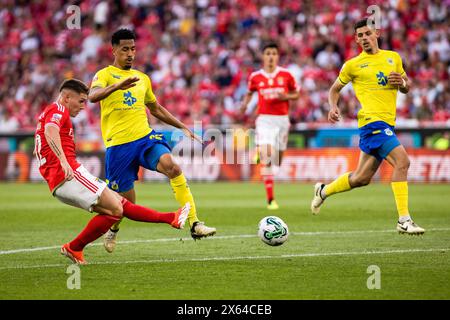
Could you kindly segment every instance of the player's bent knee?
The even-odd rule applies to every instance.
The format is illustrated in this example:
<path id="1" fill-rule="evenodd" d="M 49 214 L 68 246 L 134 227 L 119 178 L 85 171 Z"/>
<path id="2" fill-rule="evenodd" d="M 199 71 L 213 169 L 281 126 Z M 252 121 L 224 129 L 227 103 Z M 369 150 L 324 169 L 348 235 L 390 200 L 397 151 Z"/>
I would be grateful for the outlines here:
<path id="1" fill-rule="evenodd" d="M 167 174 L 170 179 L 174 178 L 182 174 L 182 171 L 179 165 L 175 164 L 171 164 L 173 165 L 167 168 L 166 169 Z"/>
<path id="2" fill-rule="evenodd" d="M 270 152 L 261 152 L 260 157 L 260 163 L 264 165 L 271 165 L 273 161 L 272 157 Z"/>
<path id="3" fill-rule="evenodd" d="M 115 217 L 120 218 L 123 216 L 123 207 L 121 203 L 120 202 L 113 204 L 112 208 L 110 208 L 111 215 Z"/>
<path id="4" fill-rule="evenodd" d="M 171 179 L 176 177 L 183 173 L 179 165 L 174 162 L 170 154 L 165 154 L 161 156 L 158 164 L 157 169 Z"/>
<path id="5" fill-rule="evenodd" d="M 397 166 L 397 170 L 404 171 L 405 171 L 405 172 L 409 170 L 410 165 L 410 161 L 408 158 L 400 162 L 399 163 Z"/>
<path id="6" fill-rule="evenodd" d="M 371 178 L 369 177 L 364 177 L 352 176 L 351 183 L 352 188 L 359 187 L 367 186 L 371 182 Z"/>
<path id="7" fill-rule="evenodd" d="M 121 200 L 123 198 L 117 196 L 114 192 L 109 189 L 106 188 L 102 193 L 99 200 L 97 208 L 101 210 L 103 213 L 117 217 L 122 217 L 123 213 L 123 208 Z"/>
<path id="8" fill-rule="evenodd" d="M 263 145 L 261 146 L 259 151 L 261 158 L 271 158 L 273 153 L 272 146 L 270 145 Z"/>

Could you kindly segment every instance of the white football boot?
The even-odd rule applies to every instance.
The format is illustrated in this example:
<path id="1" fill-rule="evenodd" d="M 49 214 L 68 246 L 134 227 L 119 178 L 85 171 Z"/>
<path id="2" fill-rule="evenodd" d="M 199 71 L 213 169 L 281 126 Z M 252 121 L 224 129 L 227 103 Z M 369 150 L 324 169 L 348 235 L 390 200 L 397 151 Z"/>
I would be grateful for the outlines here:
<path id="1" fill-rule="evenodd" d="M 311 203 L 311 210 L 312 214 L 316 215 L 319 214 L 320 210 L 320 206 L 323 204 L 324 200 L 321 196 L 321 194 L 320 194 L 322 190 L 325 186 L 325 184 L 319 182 L 315 184 L 314 189 L 314 195 L 313 199 Z"/>
<path id="2" fill-rule="evenodd" d="M 205 222 L 195 221 L 191 228 L 191 235 L 194 240 L 200 239 L 206 237 L 212 236 L 216 234 L 216 228 L 206 226 L 204 223 Z"/>
<path id="3" fill-rule="evenodd" d="M 114 232 L 111 229 L 107 231 L 104 236 L 104 246 L 105 250 L 109 253 L 112 253 L 114 250 L 116 245 L 116 241 L 118 230 Z"/>
<path id="4" fill-rule="evenodd" d="M 397 223 L 397 231 L 401 234 L 419 235 L 424 234 L 425 230 L 416 224 L 413 220 L 409 219 L 402 223 L 400 222 Z"/>

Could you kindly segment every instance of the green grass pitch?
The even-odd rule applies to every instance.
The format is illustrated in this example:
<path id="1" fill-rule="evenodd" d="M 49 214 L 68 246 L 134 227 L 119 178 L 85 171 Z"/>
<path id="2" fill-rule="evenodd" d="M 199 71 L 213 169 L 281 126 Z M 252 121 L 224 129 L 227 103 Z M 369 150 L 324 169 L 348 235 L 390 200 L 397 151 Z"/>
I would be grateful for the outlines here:
<path id="1" fill-rule="evenodd" d="M 116 251 L 109 255 L 103 248 L 100 239 L 85 249 L 85 258 L 91 264 L 81 267 L 80 289 L 67 289 L 69 259 L 59 254 L 59 246 L 70 240 L 84 227 L 90 216 L 87 212 L 64 205 L 52 198 L 44 184 L 0 184 L 0 299 L 181 299 L 245 300 L 250 299 L 278 300 L 319 299 L 450 299 L 450 185 L 410 185 L 410 210 L 416 222 L 427 230 L 424 236 L 399 235 L 395 230 L 397 216 L 393 197 L 389 184 L 375 184 L 330 198 L 326 202 L 319 216 L 311 216 L 309 209 L 313 186 L 309 184 L 277 183 L 275 189 L 280 210 L 268 212 L 265 206 L 263 185 L 251 183 L 192 183 L 191 188 L 195 197 L 200 218 L 218 229 L 216 237 L 194 241 L 190 238 L 188 230 L 176 230 L 167 225 L 139 223 L 127 220 L 123 222 Z M 290 233 L 288 241 L 280 247 L 271 247 L 262 243 L 256 235 L 258 221 L 266 215 L 278 215 L 289 225 Z M 153 184 L 137 184 L 138 203 L 161 210 L 171 210 L 178 207 L 168 184 L 161 183 Z M 368 289 L 367 285 L 372 264 L 380 268 L 380 289 Z"/>

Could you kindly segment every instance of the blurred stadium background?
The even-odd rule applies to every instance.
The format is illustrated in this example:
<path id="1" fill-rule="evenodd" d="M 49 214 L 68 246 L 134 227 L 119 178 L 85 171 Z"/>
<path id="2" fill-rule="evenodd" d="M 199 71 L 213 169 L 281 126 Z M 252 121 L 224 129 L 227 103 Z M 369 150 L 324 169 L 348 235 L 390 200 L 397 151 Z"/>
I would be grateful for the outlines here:
<path id="1" fill-rule="evenodd" d="M 203 127 L 197 133 L 212 127 L 223 130 L 252 125 L 252 116 L 244 124 L 238 116 L 240 102 L 245 92 L 249 73 L 260 68 L 259 48 L 263 40 L 274 39 L 280 44 L 282 64 L 294 73 L 301 87 L 301 98 L 291 105 L 290 115 L 292 126 L 287 155 L 276 179 L 290 181 L 304 181 L 329 180 L 355 166 L 358 157 L 356 115 L 359 106 L 350 85 L 344 89 L 340 102 L 345 120 L 335 127 L 327 123 L 327 92 L 344 61 L 360 52 L 353 39 L 353 22 L 366 14 L 368 3 L 361 1 L 234 0 L 228 1 L 210 0 L 170 1 L 152 0 L 23 1 L 1 0 L 0 12 L 0 181 L 42 181 L 32 156 L 34 131 L 37 117 L 42 109 L 56 98 L 58 85 L 64 78 L 75 77 L 89 83 L 97 70 L 112 63 L 110 34 L 119 27 L 133 28 L 137 34 L 137 58 L 134 67 L 150 75 L 158 101 L 183 121 L 193 127 L 200 120 Z M 398 94 L 397 127 L 399 139 L 407 148 L 412 160 L 410 180 L 414 182 L 450 182 L 450 89 L 449 85 L 450 63 L 449 1 L 390 0 L 370 2 L 381 7 L 382 27 L 381 48 L 397 50 L 403 58 L 405 68 L 414 85 L 408 95 Z M 75 120 L 76 140 L 81 162 L 94 174 L 103 177 L 104 146 L 101 140 L 99 104 L 89 104 Z M 249 164 L 223 165 L 218 162 L 182 166 L 186 174 L 192 181 L 241 180 L 258 180 L 258 170 Z M 80 28 L 69 29 L 67 23 L 73 13 L 69 5 L 78 5 L 81 15 Z M 173 130 L 160 124 L 152 116 L 150 124 L 170 136 Z M 383 166 L 376 180 L 390 180 L 390 168 Z M 163 179 L 163 175 L 141 172 L 145 180 Z M 243 145 L 228 143 L 226 152 L 237 152 Z M 252 140 L 244 150 L 252 150 Z M 228 137 L 229 143 L 237 137 Z"/>

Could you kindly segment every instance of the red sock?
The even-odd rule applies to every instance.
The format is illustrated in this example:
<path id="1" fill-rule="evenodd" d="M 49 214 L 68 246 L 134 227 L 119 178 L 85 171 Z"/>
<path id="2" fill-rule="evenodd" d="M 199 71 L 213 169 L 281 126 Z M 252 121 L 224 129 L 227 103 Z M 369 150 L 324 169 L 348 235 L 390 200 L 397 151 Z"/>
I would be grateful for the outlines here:
<path id="1" fill-rule="evenodd" d="M 273 175 L 264 175 L 263 178 L 266 191 L 266 195 L 268 203 L 270 203 L 274 198 L 274 180 Z"/>
<path id="2" fill-rule="evenodd" d="M 102 235 L 115 223 L 120 219 L 114 216 L 106 215 L 100 215 L 100 214 L 93 217 L 88 223 L 81 233 L 73 240 L 69 244 L 70 248 L 75 251 L 82 251 L 86 245 L 94 241 Z"/>
<path id="3" fill-rule="evenodd" d="M 135 204 L 132 203 L 124 198 L 123 198 L 122 202 L 123 208 L 123 216 L 124 216 L 131 220 L 144 222 L 163 223 L 171 224 L 175 217 L 175 212 L 170 212 L 164 213 Z"/>

